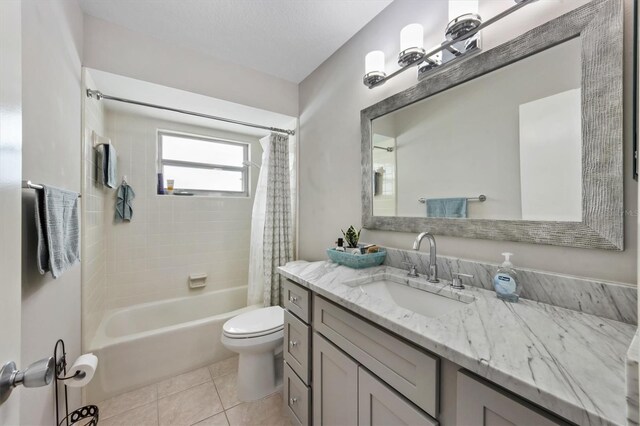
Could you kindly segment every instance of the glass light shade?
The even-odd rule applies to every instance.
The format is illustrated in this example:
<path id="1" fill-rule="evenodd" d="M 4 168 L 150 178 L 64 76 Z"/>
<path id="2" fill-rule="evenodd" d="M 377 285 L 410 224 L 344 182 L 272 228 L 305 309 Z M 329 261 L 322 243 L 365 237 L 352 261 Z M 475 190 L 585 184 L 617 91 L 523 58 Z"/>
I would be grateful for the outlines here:
<path id="1" fill-rule="evenodd" d="M 367 54 L 365 58 L 365 74 L 373 72 L 384 72 L 385 66 L 385 57 L 384 52 L 378 50 L 376 51 L 372 51 Z"/>
<path id="2" fill-rule="evenodd" d="M 448 13 L 450 21 L 462 15 L 471 13 L 478 14 L 478 0 L 449 0 L 448 7 Z"/>
<path id="3" fill-rule="evenodd" d="M 422 25 L 418 24 L 411 24 L 406 26 L 401 30 L 400 37 L 400 50 L 403 51 L 410 48 L 423 48 L 423 42 L 424 38 Z"/>

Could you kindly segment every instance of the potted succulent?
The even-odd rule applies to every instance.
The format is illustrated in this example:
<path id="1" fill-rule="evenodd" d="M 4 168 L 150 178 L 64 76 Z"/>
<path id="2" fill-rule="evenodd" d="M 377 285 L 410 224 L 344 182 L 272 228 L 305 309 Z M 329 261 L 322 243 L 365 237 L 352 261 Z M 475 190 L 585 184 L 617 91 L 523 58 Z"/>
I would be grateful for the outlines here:
<path id="1" fill-rule="evenodd" d="M 351 248 L 358 248 L 358 243 L 360 235 L 361 229 L 357 231 L 356 230 L 352 224 L 345 233 L 345 230 L 341 230 L 344 236 L 345 240 L 348 244 L 350 249 Z"/>

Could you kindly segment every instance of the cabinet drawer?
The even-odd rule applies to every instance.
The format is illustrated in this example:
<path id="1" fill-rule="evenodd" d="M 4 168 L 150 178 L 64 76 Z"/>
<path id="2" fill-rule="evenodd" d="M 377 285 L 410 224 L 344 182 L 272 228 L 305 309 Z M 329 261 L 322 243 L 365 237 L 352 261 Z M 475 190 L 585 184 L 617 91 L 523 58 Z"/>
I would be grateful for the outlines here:
<path id="1" fill-rule="evenodd" d="M 283 376 L 283 390 L 284 408 L 290 419 L 292 425 L 303 426 L 309 425 L 310 417 L 310 402 L 311 394 L 310 390 L 299 378 L 285 361 Z"/>
<path id="2" fill-rule="evenodd" d="M 284 359 L 288 364 L 297 374 L 301 378 L 304 383 L 309 384 L 309 368 L 310 346 L 310 327 L 304 323 L 288 311 L 285 311 L 284 322 L 284 346 L 283 351 L 284 355 Z"/>
<path id="3" fill-rule="evenodd" d="M 314 297 L 314 328 L 380 378 L 434 418 L 438 418 L 439 362 L 438 358 L 415 347 L 320 297 Z"/>
<path id="4" fill-rule="evenodd" d="M 461 425 L 472 424 L 483 426 L 514 425 L 556 426 L 560 425 L 569 426 L 566 422 L 547 413 L 526 401 L 508 392 L 465 371 L 459 371 L 457 378 L 457 396 L 456 423 Z"/>
<path id="5" fill-rule="evenodd" d="M 311 319 L 310 310 L 311 302 L 310 304 L 311 296 L 311 292 L 287 279 L 284 284 L 284 307 L 288 310 L 293 313 L 305 323 L 309 324 Z"/>
<path id="6" fill-rule="evenodd" d="M 410 426 L 424 425 L 429 426 L 437 426 L 438 422 L 412 404 L 392 389 L 375 377 L 362 367 L 359 367 L 358 378 L 358 406 L 359 413 L 358 422 L 359 426 L 386 426 L 390 425 L 399 426 L 405 425 Z"/>

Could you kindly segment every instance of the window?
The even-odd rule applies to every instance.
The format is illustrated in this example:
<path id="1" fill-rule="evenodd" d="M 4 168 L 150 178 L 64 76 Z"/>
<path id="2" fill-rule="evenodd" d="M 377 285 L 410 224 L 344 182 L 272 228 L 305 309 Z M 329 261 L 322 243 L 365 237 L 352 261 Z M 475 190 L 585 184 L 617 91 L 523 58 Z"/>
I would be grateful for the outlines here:
<path id="1" fill-rule="evenodd" d="M 159 132 L 159 143 L 158 147 L 159 167 L 165 179 L 174 179 L 174 190 L 182 190 L 207 195 L 228 195 L 249 196 L 248 173 L 249 168 L 242 164 L 248 160 L 248 144 L 217 139 L 208 137 L 165 132 Z"/>

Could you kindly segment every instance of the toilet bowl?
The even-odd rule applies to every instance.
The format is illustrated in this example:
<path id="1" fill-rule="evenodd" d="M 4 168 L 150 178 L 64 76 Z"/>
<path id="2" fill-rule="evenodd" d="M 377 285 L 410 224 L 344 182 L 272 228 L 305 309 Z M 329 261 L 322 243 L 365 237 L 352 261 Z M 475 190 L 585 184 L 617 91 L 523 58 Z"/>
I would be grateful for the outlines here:
<path id="1" fill-rule="evenodd" d="M 237 381 L 238 399 L 242 401 L 254 401 L 275 392 L 278 384 L 274 359 L 276 353 L 282 350 L 283 338 L 284 310 L 278 306 L 274 306 L 254 310 L 237 316 L 227 321 L 223 326 L 221 341 L 227 349 L 239 354 L 238 376 Z"/>

